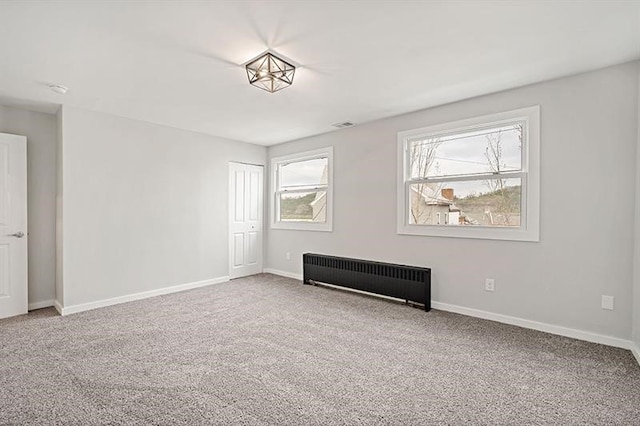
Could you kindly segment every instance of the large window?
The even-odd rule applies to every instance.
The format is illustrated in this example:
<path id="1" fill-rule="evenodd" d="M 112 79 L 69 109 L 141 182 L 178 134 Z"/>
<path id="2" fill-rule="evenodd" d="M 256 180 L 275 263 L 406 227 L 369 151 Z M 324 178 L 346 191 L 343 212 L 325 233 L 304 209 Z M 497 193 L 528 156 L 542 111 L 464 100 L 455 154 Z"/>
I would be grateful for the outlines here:
<path id="1" fill-rule="evenodd" d="M 539 240 L 539 107 L 532 107 L 498 114 L 398 133 L 399 170 L 398 203 L 398 233 L 405 234 L 532 241 Z"/>
<path id="2" fill-rule="evenodd" d="M 333 147 L 286 156 L 273 158 L 271 163 L 272 169 L 272 228 L 289 229 L 327 231 L 332 231 L 332 165 Z"/>

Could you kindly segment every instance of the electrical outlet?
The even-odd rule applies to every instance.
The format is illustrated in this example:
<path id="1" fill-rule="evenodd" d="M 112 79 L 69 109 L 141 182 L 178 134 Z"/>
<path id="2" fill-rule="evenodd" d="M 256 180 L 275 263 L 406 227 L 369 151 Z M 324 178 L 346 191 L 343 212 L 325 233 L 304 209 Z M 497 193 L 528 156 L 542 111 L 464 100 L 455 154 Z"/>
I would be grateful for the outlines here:
<path id="1" fill-rule="evenodd" d="M 494 279 L 487 278 L 485 281 L 485 291 L 489 291 L 491 292 L 495 291 L 495 284 Z"/>
<path id="2" fill-rule="evenodd" d="M 614 310 L 614 297 L 612 296 L 602 295 L 601 308 L 607 310 Z"/>
<path id="3" fill-rule="evenodd" d="M 291 260 L 291 252 L 286 252 L 286 260 L 289 261 Z"/>

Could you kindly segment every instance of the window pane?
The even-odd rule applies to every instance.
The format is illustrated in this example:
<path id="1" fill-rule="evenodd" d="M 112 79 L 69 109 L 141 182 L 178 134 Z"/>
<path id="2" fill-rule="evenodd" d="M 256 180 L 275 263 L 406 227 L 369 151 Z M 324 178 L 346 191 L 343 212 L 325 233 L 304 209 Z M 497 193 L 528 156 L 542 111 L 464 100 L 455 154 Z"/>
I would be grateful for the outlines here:
<path id="1" fill-rule="evenodd" d="M 326 191 L 318 191 L 313 192 L 286 194 L 280 194 L 280 221 L 295 221 L 318 222 L 326 222 Z"/>
<path id="2" fill-rule="evenodd" d="M 318 158 L 309 160 L 290 163 L 280 166 L 280 188 L 286 188 L 324 185 L 328 184 L 327 175 L 328 158 Z"/>
<path id="3" fill-rule="evenodd" d="M 428 138 L 412 139 L 409 143 L 411 178 L 438 177 L 445 176 L 503 172 L 521 170 L 522 153 L 522 124 L 513 124 L 497 128 L 485 129 L 434 138 Z"/>
<path id="4" fill-rule="evenodd" d="M 511 178 L 509 179 L 491 179 L 487 180 L 410 184 L 410 223 L 424 225 L 471 226 L 520 227 L 521 205 L 521 178 Z"/>

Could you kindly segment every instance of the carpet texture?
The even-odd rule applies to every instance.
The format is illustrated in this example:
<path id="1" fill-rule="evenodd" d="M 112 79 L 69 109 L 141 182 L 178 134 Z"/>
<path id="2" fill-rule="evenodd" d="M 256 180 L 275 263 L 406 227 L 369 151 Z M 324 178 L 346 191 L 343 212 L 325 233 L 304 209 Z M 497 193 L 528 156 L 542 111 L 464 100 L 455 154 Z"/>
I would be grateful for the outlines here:
<path id="1" fill-rule="evenodd" d="M 51 308 L 0 321 L 0 424 L 84 425 L 97 424 L 232 424 L 262 425 L 465 424 L 590 424 L 640 425 L 640 368 L 628 351 L 436 310 L 429 312 L 385 300 L 319 287 L 301 285 L 300 281 L 264 274 L 212 286 L 61 317 Z"/>

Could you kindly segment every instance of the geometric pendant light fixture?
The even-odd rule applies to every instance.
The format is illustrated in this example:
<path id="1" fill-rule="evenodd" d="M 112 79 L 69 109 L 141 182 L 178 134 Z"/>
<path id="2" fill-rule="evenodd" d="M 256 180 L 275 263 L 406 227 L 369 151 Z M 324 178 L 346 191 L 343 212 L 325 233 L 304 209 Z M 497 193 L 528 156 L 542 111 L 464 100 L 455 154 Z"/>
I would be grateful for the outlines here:
<path id="1" fill-rule="evenodd" d="M 293 83 L 293 79 L 295 72 L 295 66 L 276 56 L 272 53 L 267 51 L 256 59 L 247 64 L 246 67 L 249 83 L 257 87 L 272 93 L 288 87 Z"/>

